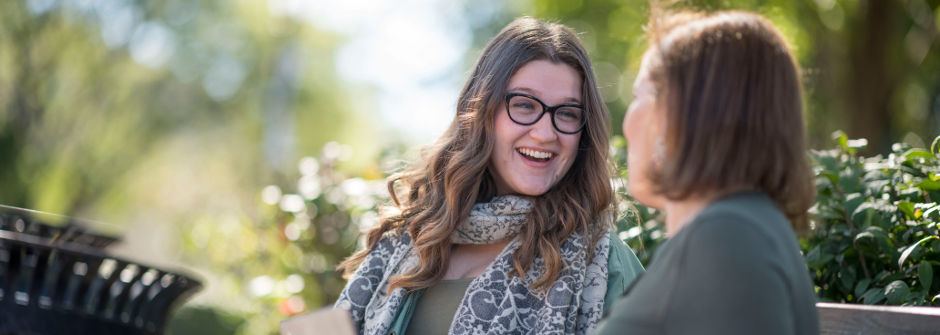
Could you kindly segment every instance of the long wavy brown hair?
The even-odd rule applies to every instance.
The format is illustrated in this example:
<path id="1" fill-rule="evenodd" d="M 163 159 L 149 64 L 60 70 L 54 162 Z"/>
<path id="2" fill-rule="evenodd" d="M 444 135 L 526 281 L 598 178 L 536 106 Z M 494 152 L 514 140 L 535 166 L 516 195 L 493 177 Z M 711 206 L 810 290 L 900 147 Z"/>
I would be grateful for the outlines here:
<path id="1" fill-rule="evenodd" d="M 422 150 L 423 159 L 415 165 L 390 177 L 388 183 L 389 194 L 399 212 L 384 217 L 367 235 L 366 248 L 353 255 L 338 266 L 347 276 L 353 272 L 386 233 L 391 232 L 410 235 L 420 264 L 405 274 L 390 279 L 389 291 L 398 287 L 417 289 L 429 287 L 440 281 L 448 267 L 452 245 L 449 237 L 461 221 L 468 220 L 473 204 L 488 201 L 496 195 L 494 180 L 488 168 L 494 145 L 493 135 L 495 114 L 504 102 L 509 78 L 523 65 L 534 60 L 546 60 L 570 66 L 580 73 L 582 80 L 582 100 L 586 114 L 586 126 L 582 131 L 576 158 L 566 175 L 544 194 L 536 197 L 527 222 L 517 237 L 522 245 L 512 254 L 513 270 L 508 274 L 523 277 L 537 256 L 544 260 L 546 271 L 532 283 L 533 289 L 545 289 L 555 281 L 565 265 L 561 256 L 560 245 L 575 232 L 586 234 L 588 257 L 599 239 L 607 233 L 612 223 L 614 195 L 611 186 L 611 166 L 609 162 L 609 113 L 598 91 L 594 74 L 587 54 L 575 32 L 563 25 L 525 17 L 514 20 L 490 41 L 479 58 L 458 99 L 455 119 L 435 144 Z"/>

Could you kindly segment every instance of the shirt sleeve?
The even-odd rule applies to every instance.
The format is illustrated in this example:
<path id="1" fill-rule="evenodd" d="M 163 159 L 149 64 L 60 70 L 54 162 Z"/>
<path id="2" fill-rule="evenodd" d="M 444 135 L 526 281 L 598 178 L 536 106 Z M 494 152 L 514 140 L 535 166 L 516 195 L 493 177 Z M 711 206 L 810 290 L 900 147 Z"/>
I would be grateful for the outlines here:
<path id="1" fill-rule="evenodd" d="M 609 311 L 614 302 L 619 299 L 630 285 L 639 275 L 645 271 L 642 265 L 633 251 L 621 240 L 614 233 L 610 233 L 610 250 L 608 258 L 608 272 L 607 289 L 603 308 L 605 314 Z"/>
<path id="2" fill-rule="evenodd" d="M 689 237 L 679 265 L 678 279 L 668 307 L 666 327 L 668 334 L 794 334 L 793 309 L 788 304 L 788 289 L 781 261 L 774 257 L 775 253 L 769 237 L 762 235 L 756 226 L 735 218 L 723 216 L 709 219 L 695 226 Z"/>

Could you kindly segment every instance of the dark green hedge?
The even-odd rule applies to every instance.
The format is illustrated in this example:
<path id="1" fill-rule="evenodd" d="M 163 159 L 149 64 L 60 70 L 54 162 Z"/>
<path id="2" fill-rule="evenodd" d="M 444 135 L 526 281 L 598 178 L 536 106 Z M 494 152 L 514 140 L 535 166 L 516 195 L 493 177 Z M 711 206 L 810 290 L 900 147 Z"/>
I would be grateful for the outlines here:
<path id="1" fill-rule="evenodd" d="M 940 136 L 929 149 L 913 148 L 905 144 L 895 144 L 889 156 L 861 157 L 856 151 L 866 145 L 866 140 L 849 140 L 843 132 L 835 132 L 835 149 L 809 152 L 816 177 L 817 194 L 815 203 L 810 212 L 813 218 L 811 228 L 800 241 L 820 301 L 896 305 L 927 305 L 940 306 L 940 279 L 934 280 L 940 267 L 940 235 L 937 230 L 940 219 L 940 163 L 938 156 Z M 617 224 L 620 235 L 637 253 L 646 265 L 664 236 L 658 212 L 633 203 L 621 206 L 623 214 Z M 625 160 L 622 140 L 614 140 L 615 154 L 622 166 Z"/>

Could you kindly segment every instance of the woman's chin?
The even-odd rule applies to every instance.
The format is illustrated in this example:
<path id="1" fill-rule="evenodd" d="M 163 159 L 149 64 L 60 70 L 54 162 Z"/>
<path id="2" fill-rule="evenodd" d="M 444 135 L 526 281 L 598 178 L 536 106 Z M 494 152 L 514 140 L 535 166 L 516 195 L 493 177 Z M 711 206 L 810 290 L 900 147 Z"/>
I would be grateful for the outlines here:
<path id="1" fill-rule="evenodd" d="M 545 186 L 523 186 L 515 188 L 511 194 L 535 197 L 540 196 L 546 193 L 550 188 Z"/>
<path id="2" fill-rule="evenodd" d="M 659 195 L 654 194 L 650 188 L 645 186 L 641 186 L 630 184 L 628 188 L 631 197 L 638 202 L 643 205 L 647 207 L 658 209 L 662 209 L 665 204 L 665 198 Z"/>

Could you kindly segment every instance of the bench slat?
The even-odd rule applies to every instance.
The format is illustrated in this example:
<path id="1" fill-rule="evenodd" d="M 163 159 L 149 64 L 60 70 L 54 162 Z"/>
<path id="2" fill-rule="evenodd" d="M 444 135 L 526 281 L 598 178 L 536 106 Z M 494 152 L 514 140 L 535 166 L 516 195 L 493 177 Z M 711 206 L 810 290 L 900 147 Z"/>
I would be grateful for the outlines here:
<path id="1" fill-rule="evenodd" d="M 940 334 L 940 308 L 930 307 L 879 306 L 830 303 L 816 303 L 820 318 L 821 334 Z"/>

